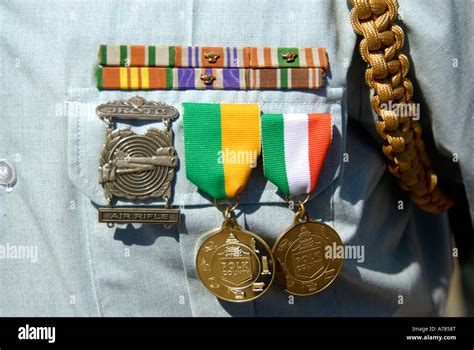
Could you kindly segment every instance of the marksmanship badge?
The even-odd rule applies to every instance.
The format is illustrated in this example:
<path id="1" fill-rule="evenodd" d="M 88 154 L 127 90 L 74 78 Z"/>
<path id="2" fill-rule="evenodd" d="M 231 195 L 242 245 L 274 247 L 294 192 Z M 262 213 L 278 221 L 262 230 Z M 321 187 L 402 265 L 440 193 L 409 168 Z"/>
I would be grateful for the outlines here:
<path id="1" fill-rule="evenodd" d="M 175 224 L 179 222 L 180 210 L 171 208 L 172 182 L 178 162 L 178 157 L 173 145 L 173 135 L 170 125 L 171 120 L 178 116 L 178 111 L 173 107 L 160 102 L 149 102 L 137 96 L 127 100 L 114 101 L 99 105 L 97 109 L 98 116 L 106 122 L 108 127 L 105 143 L 100 157 L 99 180 L 103 187 L 105 195 L 109 203 L 109 208 L 99 208 L 99 221 L 108 223 L 110 227 L 115 223 L 132 223 L 136 222 L 147 223 Z M 113 129 L 113 118 L 135 120 L 162 120 L 165 126 L 164 130 L 149 128 L 145 134 L 135 134 L 130 126 Z M 162 198 L 165 203 L 165 208 L 156 208 L 140 206 L 126 207 L 113 207 L 113 197 L 121 197 L 130 200 L 141 201 L 153 198 Z"/>

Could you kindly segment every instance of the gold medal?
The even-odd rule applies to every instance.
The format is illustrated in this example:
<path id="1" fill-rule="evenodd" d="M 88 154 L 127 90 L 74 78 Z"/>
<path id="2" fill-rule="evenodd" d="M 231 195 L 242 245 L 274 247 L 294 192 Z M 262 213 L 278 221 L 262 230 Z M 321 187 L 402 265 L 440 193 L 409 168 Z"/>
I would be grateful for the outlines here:
<path id="1" fill-rule="evenodd" d="M 259 236 L 240 228 L 234 217 L 234 210 L 239 206 L 239 194 L 245 187 L 260 151 L 260 110 L 257 104 L 206 104 L 184 103 L 183 123 L 185 144 L 186 177 L 202 191 L 214 198 L 216 207 L 220 210 L 217 200 L 226 200 L 226 207 L 223 211 L 224 221 L 221 228 L 213 231 L 197 251 L 196 262 L 197 274 L 206 288 L 220 299 L 233 302 L 243 302 L 253 300 L 264 294 L 270 286 L 274 277 L 274 269 L 273 256 L 270 248 Z M 243 152 L 250 152 L 253 156 L 243 159 L 231 161 L 223 160 L 222 154 L 229 152 Z M 233 198 L 237 198 L 234 206 L 228 201 Z"/>
<path id="2" fill-rule="evenodd" d="M 343 261 L 342 257 L 337 256 L 334 252 L 334 248 L 343 245 L 342 241 L 336 231 L 328 225 L 318 221 L 311 220 L 305 212 L 304 207 L 304 202 L 298 202 L 300 209 L 295 215 L 294 223 L 282 234 L 279 237 L 275 243 L 272 250 L 276 260 L 276 280 L 288 293 L 300 296 L 307 296 L 320 292 L 331 284 L 339 274 Z"/>
<path id="3" fill-rule="evenodd" d="M 233 302 L 243 302 L 253 300 L 263 295 L 268 289 L 273 281 L 274 275 L 274 260 L 270 247 L 259 237 L 251 232 L 241 229 L 233 217 L 232 212 L 228 208 L 225 212 L 225 220 L 221 228 L 212 232 L 210 237 L 206 239 L 199 249 L 196 258 L 196 263 L 198 275 L 202 282 L 209 291 L 220 299 Z"/>

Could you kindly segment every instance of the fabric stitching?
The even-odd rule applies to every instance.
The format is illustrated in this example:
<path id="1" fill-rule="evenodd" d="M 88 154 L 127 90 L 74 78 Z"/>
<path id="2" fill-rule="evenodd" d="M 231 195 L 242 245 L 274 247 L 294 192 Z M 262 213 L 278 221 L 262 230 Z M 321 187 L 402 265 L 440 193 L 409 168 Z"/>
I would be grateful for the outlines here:
<path id="1" fill-rule="evenodd" d="M 81 131 L 82 133 L 81 124 L 81 118 L 76 116 L 77 120 L 77 159 L 78 167 L 77 165 L 79 175 L 83 180 L 84 184 L 93 190 L 94 190 L 96 194 L 99 194 L 100 192 L 96 186 L 90 183 L 90 182 L 85 175 L 83 171 L 82 164 L 82 150 Z"/>
<path id="2" fill-rule="evenodd" d="M 96 274 L 95 265 L 92 258 L 93 255 L 89 238 L 89 231 L 86 223 L 85 228 L 85 234 L 88 256 L 89 267 L 91 274 L 92 282 L 92 286 L 94 294 L 96 301 L 98 316 L 102 318 L 104 314 L 103 311 L 104 308 L 102 295 L 100 287 L 98 282 L 96 279 Z"/>

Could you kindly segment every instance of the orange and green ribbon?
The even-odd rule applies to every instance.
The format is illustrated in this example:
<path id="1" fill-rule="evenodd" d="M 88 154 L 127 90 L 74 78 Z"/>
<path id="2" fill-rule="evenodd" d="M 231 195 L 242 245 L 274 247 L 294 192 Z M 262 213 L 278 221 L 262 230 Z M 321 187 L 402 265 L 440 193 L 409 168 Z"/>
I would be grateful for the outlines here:
<path id="1" fill-rule="evenodd" d="M 232 198 L 239 194 L 245 186 L 252 170 L 261 151 L 260 114 L 259 104 L 216 104 L 194 103 L 183 103 L 184 112 L 183 118 L 186 171 L 187 178 L 201 190 L 218 200 L 228 198 Z"/>

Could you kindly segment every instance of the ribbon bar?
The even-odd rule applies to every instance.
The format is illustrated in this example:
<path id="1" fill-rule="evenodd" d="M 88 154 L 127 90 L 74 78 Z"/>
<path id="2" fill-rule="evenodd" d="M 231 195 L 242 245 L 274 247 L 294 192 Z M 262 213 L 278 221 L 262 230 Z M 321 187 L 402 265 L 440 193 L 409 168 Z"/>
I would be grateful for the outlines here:
<path id="1" fill-rule="evenodd" d="M 319 89 L 324 85 L 323 70 L 319 68 L 298 68 L 262 69 L 214 68 L 171 68 L 149 67 L 106 67 L 98 66 L 97 71 L 97 87 L 101 90 L 164 90 L 193 89 L 234 90 L 266 90 L 270 89 L 281 90 L 304 90 Z"/>
<path id="2" fill-rule="evenodd" d="M 250 50 L 250 68 L 322 68 L 325 72 L 328 68 L 328 62 L 326 50 L 323 48 L 291 48 L 283 47 L 279 48 L 265 47 L 252 47 Z"/>
<path id="3" fill-rule="evenodd" d="M 226 47 L 166 46 L 121 45 L 101 45 L 99 51 L 99 64 L 106 66 L 137 67 L 162 67 L 181 68 L 185 67 L 192 68 L 315 68 L 322 68 L 325 72 L 328 68 L 327 54 L 325 48 L 262 47 Z"/>

